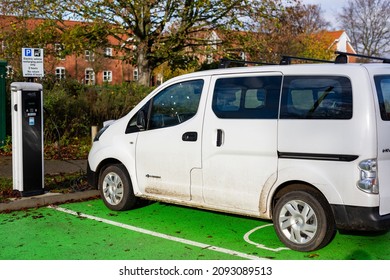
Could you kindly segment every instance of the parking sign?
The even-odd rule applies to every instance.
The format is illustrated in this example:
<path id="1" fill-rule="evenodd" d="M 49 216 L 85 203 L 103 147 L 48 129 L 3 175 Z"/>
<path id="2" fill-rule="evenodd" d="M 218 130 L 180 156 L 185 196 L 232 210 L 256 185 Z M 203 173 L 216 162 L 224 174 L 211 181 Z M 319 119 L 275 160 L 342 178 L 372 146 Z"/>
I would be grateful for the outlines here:
<path id="1" fill-rule="evenodd" d="M 24 48 L 24 53 L 26 57 L 31 57 L 32 51 L 32 49 L 26 48 L 25 50 Z"/>
<path id="2" fill-rule="evenodd" d="M 43 58 L 43 49 L 33 48 L 22 48 L 22 62 L 23 76 L 26 77 L 43 77 L 44 75 Z"/>

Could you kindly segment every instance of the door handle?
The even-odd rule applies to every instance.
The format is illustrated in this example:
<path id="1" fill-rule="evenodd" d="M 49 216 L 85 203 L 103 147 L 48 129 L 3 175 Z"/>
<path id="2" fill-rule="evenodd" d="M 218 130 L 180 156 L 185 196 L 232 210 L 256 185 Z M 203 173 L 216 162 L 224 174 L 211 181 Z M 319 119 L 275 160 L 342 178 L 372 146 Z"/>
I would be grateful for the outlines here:
<path id="1" fill-rule="evenodd" d="M 223 131 L 221 129 L 217 129 L 217 135 L 216 146 L 218 147 L 222 146 L 223 142 Z"/>
<path id="2" fill-rule="evenodd" d="M 193 142 L 197 141 L 197 136 L 198 136 L 197 132 L 187 132 L 182 135 L 182 140 L 184 141 Z"/>

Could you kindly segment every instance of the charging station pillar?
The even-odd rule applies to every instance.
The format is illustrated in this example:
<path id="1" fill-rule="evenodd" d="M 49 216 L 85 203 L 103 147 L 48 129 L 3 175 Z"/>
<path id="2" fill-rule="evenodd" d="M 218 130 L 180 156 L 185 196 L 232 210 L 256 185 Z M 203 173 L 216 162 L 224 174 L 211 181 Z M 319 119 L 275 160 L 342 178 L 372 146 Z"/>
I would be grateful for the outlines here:
<path id="1" fill-rule="evenodd" d="M 11 86 L 12 138 L 13 189 L 19 191 L 22 196 L 30 196 L 44 193 L 44 159 L 43 124 L 43 89 L 42 84 L 26 82 L 13 82 Z"/>

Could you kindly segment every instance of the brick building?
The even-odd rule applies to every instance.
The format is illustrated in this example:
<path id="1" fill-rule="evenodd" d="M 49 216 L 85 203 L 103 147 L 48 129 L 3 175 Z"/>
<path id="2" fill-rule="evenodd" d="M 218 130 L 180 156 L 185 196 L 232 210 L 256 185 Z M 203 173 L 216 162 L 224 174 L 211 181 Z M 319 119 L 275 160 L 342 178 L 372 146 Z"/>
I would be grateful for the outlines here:
<path id="1" fill-rule="evenodd" d="M 123 57 L 125 55 L 111 46 L 119 46 L 120 42 L 116 39 L 109 36 L 107 39 L 107 46 L 102 46 L 94 50 L 85 50 L 80 54 L 65 54 L 63 46 L 60 41 L 56 42 L 51 42 L 39 48 L 44 48 L 44 66 L 45 76 L 50 75 L 56 76 L 57 79 L 63 79 L 70 77 L 79 81 L 85 84 L 102 84 L 106 82 L 114 84 L 125 82 L 136 81 L 138 78 L 138 71 L 136 66 L 129 64 Z M 10 68 L 10 72 L 20 70 L 21 68 L 21 48 L 20 55 L 9 55 L 6 50 L 9 44 L 9 40 L 13 40 L 12 36 L 8 36 L 15 30 L 25 28 L 25 30 L 33 30 L 43 23 L 44 19 L 28 19 L 23 21 L 17 17 L 9 16 L 0 16 L 0 58 L 7 60 Z M 86 23 L 75 21 L 64 21 L 61 28 L 71 28 L 77 25 L 82 26 Z M 24 45 L 21 47 L 34 47 L 29 45 Z"/>
<path id="2" fill-rule="evenodd" d="M 107 83 L 116 84 L 138 80 L 138 71 L 136 66 L 129 63 L 123 58 L 125 54 L 118 51 L 121 41 L 112 37 L 108 37 L 106 46 L 103 45 L 97 49 L 93 50 L 83 50 L 81 54 L 65 54 L 63 46 L 60 42 L 50 43 L 44 46 L 44 65 L 45 75 L 52 75 L 60 80 L 70 77 L 82 83 L 91 85 Z M 22 20 L 16 17 L 8 16 L 0 16 L 0 59 L 4 59 L 8 61 L 8 65 L 16 70 L 21 68 L 21 57 L 6 57 L 7 40 L 13 40 L 4 35 L 14 27 L 23 24 L 26 30 L 33 30 L 43 23 L 44 19 L 32 19 Z M 330 36 L 334 42 L 329 48 L 340 51 L 356 53 L 355 52 L 345 31 L 341 30 L 337 31 L 325 31 L 326 36 Z M 218 44 L 221 40 L 216 32 L 212 31 L 208 38 L 210 51 L 206 54 L 195 54 L 201 62 L 211 63 L 217 58 L 222 56 L 212 54 L 217 52 Z M 61 23 L 63 28 L 69 28 L 86 25 L 86 23 L 75 21 L 65 21 Z M 156 77 L 160 77 L 158 82 L 155 77 L 152 83 L 157 84 L 162 82 L 162 73 L 155 73 Z M 245 60 L 247 57 L 245 53 L 241 52 L 240 57 Z M 350 62 L 356 62 L 355 58 L 350 58 Z M 22 46 L 25 47 L 33 47 L 31 46 Z"/>

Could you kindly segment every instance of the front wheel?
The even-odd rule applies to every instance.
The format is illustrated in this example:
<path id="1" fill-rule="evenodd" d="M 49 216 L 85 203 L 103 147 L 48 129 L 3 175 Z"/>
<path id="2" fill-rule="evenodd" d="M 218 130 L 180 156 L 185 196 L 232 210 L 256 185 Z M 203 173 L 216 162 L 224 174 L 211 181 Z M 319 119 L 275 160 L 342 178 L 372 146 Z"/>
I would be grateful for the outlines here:
<path id="1" fill-rule="evenodd" d="M 286 246 L 294 250 L 306 252 L 318 249 L 328 244 L 334 235 L 335 231 L 335 226 L 333 216 L 330 207 L 322 196 L 313 191 L 290 191 L 282 196 L 277 202 L 273 214 L 274 227 L 279 238 Z"/>
<path id="2" fill-rule="evenodd" d="M 136 202 L 136 198 L 134 194 L 130 178 L 126 169 L 123 165 L 119 164 L 114 164 L 116 165 L 111 165 L 104 169 L 99 178 L 99 188 L 101 197 L 106 206 L 110 209 L 116 211 L 128 210 L 134 207 Z"/>

